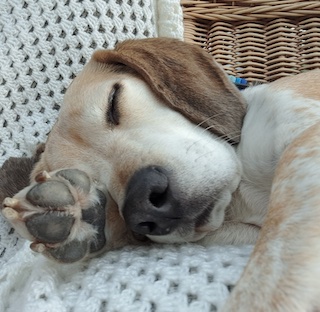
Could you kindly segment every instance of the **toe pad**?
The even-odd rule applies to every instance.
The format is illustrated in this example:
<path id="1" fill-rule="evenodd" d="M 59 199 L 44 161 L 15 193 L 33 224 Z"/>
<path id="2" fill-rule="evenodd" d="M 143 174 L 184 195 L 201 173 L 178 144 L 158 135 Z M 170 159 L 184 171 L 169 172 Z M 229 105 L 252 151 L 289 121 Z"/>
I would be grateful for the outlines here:
<path id="1" fill-rule="evenodd" d="M 26 195 L 26 199 L 32 204 L 37 206 L 49 208 L 57 208 L 69 205 L 73 205 L 75 202 L 73 197 L 70 191 L 67 186 L 63 183 L 59 181 L 50 180 L 45 182 L 37 184 L 32 188 L 29 191 Z"/>
<path id="2" fill-rule="evenodd" d="M 39 241 L 46 243 L 56 243 L 65 241 L 70 233 L 72 227 L 74 223 L 74 218 L 70 215 L 65 215 L 58 211 L 51 211 L 44 214 L 36 214 L 29 218 L 26 222 L 26 226 L 31 234 Z"/>

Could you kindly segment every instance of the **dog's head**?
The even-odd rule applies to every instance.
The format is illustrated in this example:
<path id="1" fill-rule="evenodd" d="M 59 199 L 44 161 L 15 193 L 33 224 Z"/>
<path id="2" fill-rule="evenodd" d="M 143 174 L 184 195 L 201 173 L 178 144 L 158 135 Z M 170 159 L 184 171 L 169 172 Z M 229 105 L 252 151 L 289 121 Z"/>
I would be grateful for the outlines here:
<path id="1" fill-rule="evenodd" d="M 241 168 L 232 145 L 238 143 L 245 110 L 245 104 L 240 94 L 230 82 L 222 70 L 207 53 L 198 48 L 173 39 L 146 39 L 127 41 L 118 45 L 115 50 L 97 52 L 70 86 L 65 96 L 58 120 L 49 136 L 42 158 L 34 170 L 33 177 L 41 170 L 51 171 L 63 168 L 78 168 L 88 173 L 90 177 L 102 184 L 110 195 L 107 229 L 109 240 L 124 230 L 119 228 L 124 226 L 155 241 L 164 242 L 181 242 L 198 240 L 222 224 L 225 210 L 240 180 Z"/>

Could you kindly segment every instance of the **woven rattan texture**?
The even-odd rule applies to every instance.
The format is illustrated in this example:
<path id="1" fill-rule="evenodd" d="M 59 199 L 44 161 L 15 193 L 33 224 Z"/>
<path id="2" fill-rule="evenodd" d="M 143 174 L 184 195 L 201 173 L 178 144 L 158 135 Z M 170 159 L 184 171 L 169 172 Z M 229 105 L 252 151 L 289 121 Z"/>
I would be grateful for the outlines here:
<path id="1" fill-rule="evenodd" d="M 181 3 L 183 7 L 185 31 L 184 35 L 186 41 L 199 45 L 207 50 L 224 67 L 228 74 L 245 78 L 249 81 L 272 81 L 281 77 L 320 67 L 320 1 L 302 0 L 239 0 L 235 1 L 223 0 L 200 0 L 194 1 L 182 0 Z"/>

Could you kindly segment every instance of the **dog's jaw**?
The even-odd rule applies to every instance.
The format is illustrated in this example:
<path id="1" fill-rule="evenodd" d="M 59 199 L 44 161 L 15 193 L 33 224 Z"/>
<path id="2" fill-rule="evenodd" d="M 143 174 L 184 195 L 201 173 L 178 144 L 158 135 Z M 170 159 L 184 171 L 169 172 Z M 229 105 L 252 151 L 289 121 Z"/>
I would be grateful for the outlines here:
<path id="1" fill-rule="evenodd" d="M 234 188 L 232 185 L 231 188 L 225 188 L 221 193 L 218 200 L 208 208 L 210 212 L 205 221 L 199 225 L 191 219 L 190 223 L 186 222 L 184 225 L 168 235 L 160 236 L 148 236 L 151 240 L 160 243 L 175 243 L 196 242 L 200 241 L 209 235 L 209 236 L 216 231 L 219 230 L 225 220 L 225 214 L 228 207 L 232 199 L 232 195 Z M 239 181 L 239 178 L 235 178 L 235 181 Z M 234 185 L 237 183 L 232 183 Z"/>

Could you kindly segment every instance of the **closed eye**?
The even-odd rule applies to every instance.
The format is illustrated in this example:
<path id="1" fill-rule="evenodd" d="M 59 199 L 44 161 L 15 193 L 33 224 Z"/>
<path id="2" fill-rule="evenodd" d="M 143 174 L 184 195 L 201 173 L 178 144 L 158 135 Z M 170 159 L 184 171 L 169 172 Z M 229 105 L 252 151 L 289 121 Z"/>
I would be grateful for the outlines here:
<path id="1" fill-rule="evenodd" d="M 119 103 L 119 96 L 121 92 L 122 88 L 121 84 L 117 83 L 115 84 L 114 84 L 110 92 L 108 99 L 108 107 L 106 115 L 106 118 L 107 122 L 113 125 L 119 125 L 120 123 Z"/>

